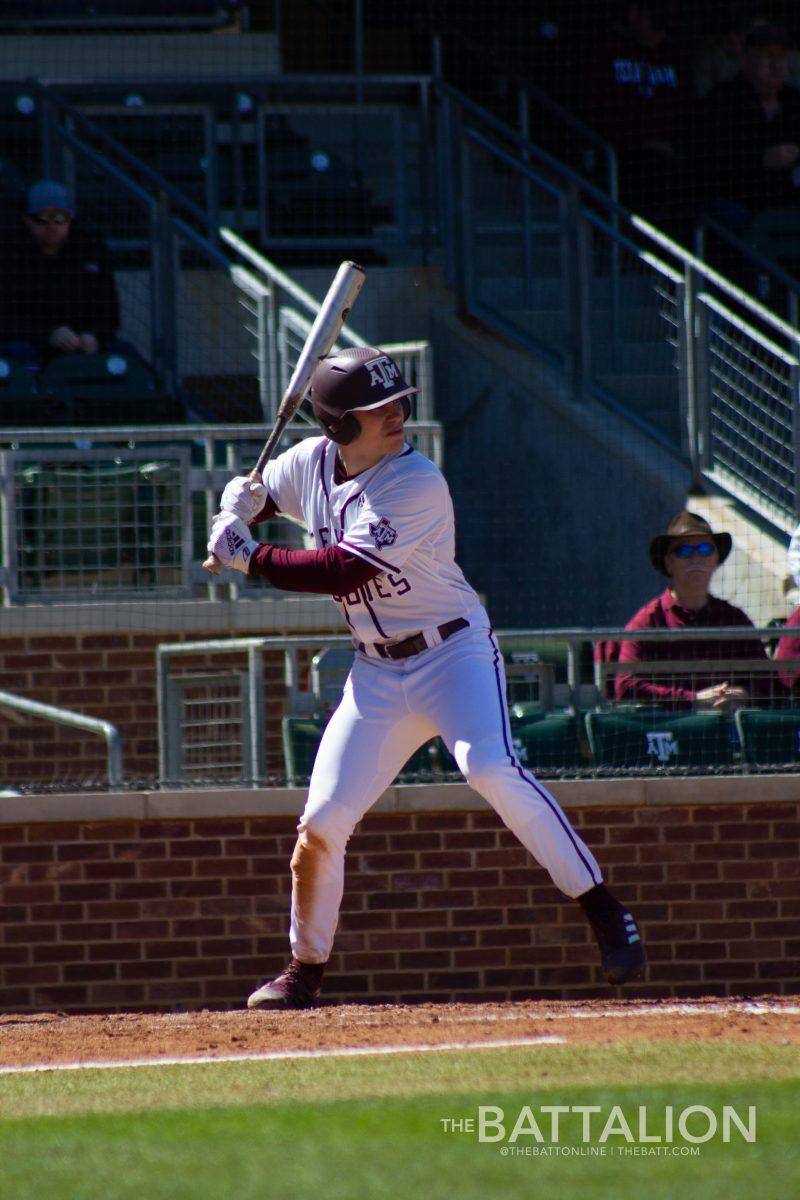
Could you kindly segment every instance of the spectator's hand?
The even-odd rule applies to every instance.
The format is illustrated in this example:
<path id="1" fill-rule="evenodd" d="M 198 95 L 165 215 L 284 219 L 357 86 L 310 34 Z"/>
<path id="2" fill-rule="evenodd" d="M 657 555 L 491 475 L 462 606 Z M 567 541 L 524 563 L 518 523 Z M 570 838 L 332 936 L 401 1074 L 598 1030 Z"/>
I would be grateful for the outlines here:
<path id="1" fill-rule="evenodd" d="M 645 139 L 643 143 L 643 148 L 650 153 L 662 159 L 669 161 L 674 161 L 678 158 L 675 150 L 671 143 L 658 139 Z"/>
<path id="2" fill-rule="evenodd" d="M 97 337 L 91 333 L 83 333 L 79 336 L 80 348 L 85 354 L 96 354 L 99 349 L 99 342 Z"/>
<path id="3" fill-rule="evenodd" d="M 763 160 L 763 167 L 768 170 L 775 170 L 788 169 L 794 167 L 800 157 L 800 147 L 792 142 L 769 147 L 764 153 Z"/>
<path id="4" fill-rule="evenodd" d="M 70 328 L 64 325 L 56 328 L 51 334 L 49 338 L 49 343 L 51 347 L 62 352 L 67 353 L 75 352 L 81 348 L 81 344 L 79 336 Z"/>
<path id="5" fill-rule="evenodd" d="M 697 692 L 696 697 L 699 707 L 732 714 L 739 707 L 747 703 L 749 697 L 746 689 L 732 686 L 726 681 L 722 683 Z"/>

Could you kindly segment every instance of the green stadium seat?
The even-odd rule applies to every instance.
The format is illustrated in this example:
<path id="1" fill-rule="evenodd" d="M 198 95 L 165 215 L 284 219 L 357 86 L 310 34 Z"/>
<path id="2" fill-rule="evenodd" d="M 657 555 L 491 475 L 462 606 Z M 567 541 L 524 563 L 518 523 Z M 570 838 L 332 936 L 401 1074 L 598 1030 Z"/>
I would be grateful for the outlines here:
<path id="1" fill-rule="evenodd" d="M 742 708 L 735 713 L 735 721 L 744 761 L 753 766 L 797 764 L 800 760 L 800 709 L 767 710 Z"/>
<path id="2" fill-rule="evenodd" d="M 288 786 L 296 786 L 308 781 L 319 744 L 326 722 L 322 718 L 288 717 L 282 718 L 282 739 L 285 770 Z"/>
<path id="3" fill-rule="evenodd" d="M 58 405 L 65 412 L 65 423 L 80 425 L 131 425 L 177 423 L 183 420 L 183 407 L 176 399 L 163 393 L 151 368 L 133 356 L 111 351 L 92 355 L 65 355 L 52 359 L 42 374 L 40 388 L 43 397 L 49 403 Z"/>
<path id="4" fill-rule="evenodd" d="M 327 722 L 326 718 L 285 716 L 282 720 L 282 738 L 285 770 L 288 786 L 306 785 L 310 776 L 319 743 Z M 399 775 L 397 782 L 410 782 L 437 777 L 457 771 L 457 767 L 442 742 L 437 738 L 419 748 L 412 756 Z"/>
<path id="5" fill-rule="evenodd" d="M 534 772 L 545 770 L 574 769 L 579 765 L 580 755 L 578 736 L 578 722 L 573 714 L 553 712 L 547 713 L 528 711 L 522 719 L 512 711 L 529 707 L 522 705 L 513 705 L 511 716 L 511 726 L 514 749 L 521 764 Z"/>
<path id="6" fill-rule="evenodd" d="M 599 767 L 636 768 L 702 767 L 731 764 L 733 756 L 729 722 L 722 712 L 672 712 L 647 706 L 638 709 L 631 706 L 607 712 L 592 711 L 585 715 L 586 730 L 595 765 Z"/>

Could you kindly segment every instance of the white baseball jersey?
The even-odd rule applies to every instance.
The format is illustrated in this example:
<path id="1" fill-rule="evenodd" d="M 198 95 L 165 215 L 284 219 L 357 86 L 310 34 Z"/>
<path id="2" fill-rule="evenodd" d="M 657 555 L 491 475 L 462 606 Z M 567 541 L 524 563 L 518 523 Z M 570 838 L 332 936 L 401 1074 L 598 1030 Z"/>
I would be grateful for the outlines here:
<path id="1" fill-rule="evenodd" d="M 337 544 L 383 572 L 348 596 L 333 597 L 358 642 L 370 643 L 403 637 L 436 627 L 461 616 L 475 626 L 488 628 L 489 622 L 477 596 L 455 561 L 454 513 L 448 486 L 441 472 L 431 461 L 406 444 L 401 452 L 384 458 L 373 467 L 342 483 L 333 482 L 337 445 L 325 437 L 307 438 L 267 464 L 263 474 L 264 485 L 282 513 L 303 522 L 317 549 Z"/>

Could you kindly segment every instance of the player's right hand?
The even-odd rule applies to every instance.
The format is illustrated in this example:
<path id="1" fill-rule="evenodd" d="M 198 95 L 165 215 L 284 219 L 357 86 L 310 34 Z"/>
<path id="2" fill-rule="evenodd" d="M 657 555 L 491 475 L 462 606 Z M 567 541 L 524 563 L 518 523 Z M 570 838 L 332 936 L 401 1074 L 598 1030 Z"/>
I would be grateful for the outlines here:
<path id="1" fill-rule="evenodd" d="M 67 326 L 60 326 L 53 330 L 48 340 L 51 347 L 57 350 L 67 353 L 74 352 L 80 348 L 80 339 L 77 333 Z"/>
<path id="2" fill-rule="evenodd" d="M 232 513 L 247 523 L 252 522 L 260 514 L 266 503 L 268 494 L 265 486 L 260 482 L 252 482 L 249 476 L 237 476 L 227 484 L 222 494 L 220 506 L 222 512 Z"/>

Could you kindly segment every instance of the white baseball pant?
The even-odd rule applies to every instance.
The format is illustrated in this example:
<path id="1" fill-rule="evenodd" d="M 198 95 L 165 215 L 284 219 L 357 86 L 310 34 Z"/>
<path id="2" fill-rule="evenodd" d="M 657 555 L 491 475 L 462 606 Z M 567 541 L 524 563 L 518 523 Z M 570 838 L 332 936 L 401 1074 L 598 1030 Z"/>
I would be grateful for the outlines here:
<path id="1" fill-rule="evenodd" d="M 400 772 L 415 750 L 439 733 L 469 784 L 487 800 L 535 859 L 548 870 L 557 888 L 574 898 L 603 880 L 597 862 L 571 826 L 555 799 L 516 759 L 511 740 L 502 656 L 490 630 L 469 628 L 437 646 L 404 660 L 376 660 L 357 653 L 341 702 L 325 730 L 316 757 L 292 863 L 293 881 L 290 939 L 294 956 L 305 962 L 326 962 L 331 952 L 343 892 L 345 848 L 354 827 Z"/>

